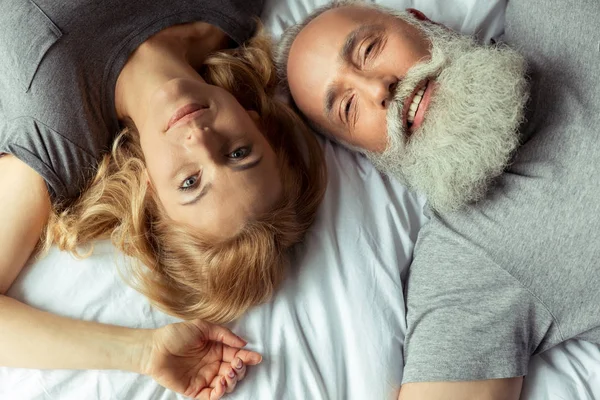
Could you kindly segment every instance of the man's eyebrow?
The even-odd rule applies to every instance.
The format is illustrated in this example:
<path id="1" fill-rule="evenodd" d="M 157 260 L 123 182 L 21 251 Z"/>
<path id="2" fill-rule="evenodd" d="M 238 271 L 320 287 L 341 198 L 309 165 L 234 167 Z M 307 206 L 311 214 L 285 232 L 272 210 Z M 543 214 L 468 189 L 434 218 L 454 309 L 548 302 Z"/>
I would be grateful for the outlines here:
<path id="1" fill-rule="evenodd" d="M 182 203 L 180 204 L 184 206 L 196 204 L 200 199 L 206 195 L 208 191 L 212 188 L 212 183 L 208 182 L 210 183 L 205 184 L 204 186 L 198 195 L 188 201 Z"/>
<path id="2" fill-rule="evenodd" d="M 374 30 L 380 26 L 376 24 L 370 24 L 368 25 L 363 25 L 355 29 L 347 35 L 346 39 L 338 55 L 340 60 L 351 63 L 352 57 L 352 53 L 359 39 L 364 32 Z M 338 90 L 335 83 L 327 87 L 324 104 L 324 114 L 329 118 L 331 118 L 331 114 Z"/>
<path id="3" fill-rule="evenodd" d="M 328 119 L 331 119 L 331 115 L 336 96 L 338 90 L 336 85 L 334 84 L 328 87 L 326 92 L 324 108 L 324 113 Z"/>

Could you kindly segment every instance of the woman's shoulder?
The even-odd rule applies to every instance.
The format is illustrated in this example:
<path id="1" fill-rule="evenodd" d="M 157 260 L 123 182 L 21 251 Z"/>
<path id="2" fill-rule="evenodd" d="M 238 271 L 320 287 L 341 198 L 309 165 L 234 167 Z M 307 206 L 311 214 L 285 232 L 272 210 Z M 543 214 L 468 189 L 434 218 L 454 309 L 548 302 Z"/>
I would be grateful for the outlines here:
<path id="1" fill-rule="evenodd" d="M 11 154 L 26 164 L 46 181 L 52 200 L 61 201 L 77 197 L 95 171 L 97 156 L 86 148 L 84 143 L 72 140 L 42 122 L 31 117 L 23 117 L 0 124 L 0 154 Z"/>

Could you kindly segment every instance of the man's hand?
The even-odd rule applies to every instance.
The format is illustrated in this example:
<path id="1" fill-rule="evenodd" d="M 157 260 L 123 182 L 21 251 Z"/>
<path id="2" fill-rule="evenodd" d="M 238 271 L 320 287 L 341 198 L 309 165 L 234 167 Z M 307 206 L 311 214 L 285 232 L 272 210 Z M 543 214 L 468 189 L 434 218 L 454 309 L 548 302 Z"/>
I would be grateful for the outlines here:
<path id="1" fill-rule="evenodd" d="M 428 382 L 410 383 L 402 385 L 398 400 L 518 400 L 520 396 L 523 378 L 517 377 L 515 378 L 486 380 L 476 381 L 454 382 Z"/>
<path id="2" fill-rule="evenodd" d="M 246 371 L 246 365 L 256 365 L 263 359 L 258 353 L 242 349 L 246 345 L 245 341 L 235 335 L 226 328 L 196 320 L 166 326 L 155 331 L 152 338 L 152 345 L 146 350 L 143 372 L 153 377 L 157 382 L 165 387 L 193 398 L 207 400 L 220 399 L 224 394 L 232 392 L 238 381 L 244 378 Z"/>

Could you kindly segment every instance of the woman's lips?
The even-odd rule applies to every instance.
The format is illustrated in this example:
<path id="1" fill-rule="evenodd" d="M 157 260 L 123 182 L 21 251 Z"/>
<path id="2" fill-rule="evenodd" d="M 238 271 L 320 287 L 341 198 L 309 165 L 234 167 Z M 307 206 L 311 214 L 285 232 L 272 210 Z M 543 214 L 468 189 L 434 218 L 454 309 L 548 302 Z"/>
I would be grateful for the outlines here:
<path id="1" fill-rule="evenodd" d="M 180 108 L 174 113 L 169 121 L 167 126 L 167 130 L 173 127 L 184 123 L 194 118 L 203 112 L 207 107 L 205 107 L 195 103 L 184 106 Z"/>

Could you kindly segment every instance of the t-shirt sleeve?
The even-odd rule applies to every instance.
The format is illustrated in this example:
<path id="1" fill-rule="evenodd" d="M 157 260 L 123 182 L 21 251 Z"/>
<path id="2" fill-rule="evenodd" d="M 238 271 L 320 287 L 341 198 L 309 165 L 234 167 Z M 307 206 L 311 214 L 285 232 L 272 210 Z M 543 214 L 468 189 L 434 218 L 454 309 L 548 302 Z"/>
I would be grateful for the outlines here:
<path id="1" fill-rule="evenodd" d="M 88 181 L 94 175 L 97 163 L 96 159 L 92 154 L 42 123 L 31 118 L 21 118 L 3 129 L 0 135 L 0 153 L 12 154 L 37 172 L 46 182 L 52 201 L 60 204 L 70 201 L 77 197 Z"/>
<path id="2" fill-rule="evenodd" d="M 407 284 L 407 333 L 405 341 L 405 364 L 403 382 L 464 381 L 516 377 L 526 375 L 529 360 L 552 323 L 552 316 L 545 308 L 522 284 L 498 266 L 481 250 L 463 238 L 446 233 L 441 223 L 429 222 L 435 226 L 426 226 L 421 233 L 415 252 L 415 258 L 410 268 Z"/>

